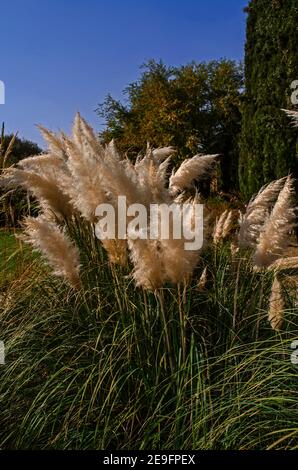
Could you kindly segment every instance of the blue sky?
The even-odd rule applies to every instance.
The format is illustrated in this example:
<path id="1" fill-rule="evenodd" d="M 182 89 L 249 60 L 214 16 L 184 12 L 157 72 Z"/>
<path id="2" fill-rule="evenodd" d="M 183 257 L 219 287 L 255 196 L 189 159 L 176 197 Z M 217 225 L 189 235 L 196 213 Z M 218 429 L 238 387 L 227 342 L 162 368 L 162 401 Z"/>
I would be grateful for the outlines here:
<path id="1" fill-rule="evenodd" d="M 246 15 L 243 10 L 248 0 L 93 0 L 1 0 L 0 51 L 0 80 L 4 81 L 6 88 L 6 104 L 0 106 L 0 122 L 5 121 L 7 132 L 19 131 L 19 136 L 43 143 L 35 126 L 38 122 L 51 129 L 69 131 L 74 115 L 77 110 L 99 131 L 102 125 L 94 110 L 109 92 L 116 98 L 121 98 L 121 92 L 128 83 L 138 78 L 140 65 L 151 58 L 161 59 L 168 65 L 180 65 L 192 61 L 203 61 L 225 57 L 237 60 L 243 60 Z"/>

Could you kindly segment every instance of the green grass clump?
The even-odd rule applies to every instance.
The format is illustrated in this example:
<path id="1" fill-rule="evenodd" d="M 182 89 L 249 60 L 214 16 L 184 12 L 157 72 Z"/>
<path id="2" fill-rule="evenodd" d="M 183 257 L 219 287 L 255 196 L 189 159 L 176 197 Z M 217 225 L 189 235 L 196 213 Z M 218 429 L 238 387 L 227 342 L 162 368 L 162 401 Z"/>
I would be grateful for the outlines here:
<path id="1" fill-rule="evenodd" d="M 129 268 L 117 268 L 109 263 L 99 241 L 91 238 L 89 234 L 80 232 L 75 235 L 81 248 L 83 289 L 76 293 L 41 269 L 39 260 L 35 259 L 25 277 L 5 290 L 5 300 L 0 307 L 1 330 L 0 337 L 6 345 L 6 364 L 1 366 L 0 399 L 0 447 L 16 449 L 298 449 L 297 366 L 290 362 L 290 344 L 297 336 L 297 308 L 289 295 L 285 312 L 286 328 L 282 333 L 273 332 L 267 322 L 267 306 L 272 280 L 272 274 L 253 272 L 247 253 L 240 253 L 232 257 L 228 246 L 223 245 L 205 252 L 192 282 L 189 286 L 167 287 L 154 294 L 136 288 L 128 275 Z M 208 269 L 207 283 L 204 289 L 198 291 L 197 280 L 206 265 Z"/>
<path id="2" fill-rule="evenodd" d="M 18 241 L 14 233 L 4 229 L 0 229 L 0 288 L 3 289 L 11 284 L 14 280 L 18 280 L 26 270 L 33 258 L 36 257 L 29 249 Z"/>

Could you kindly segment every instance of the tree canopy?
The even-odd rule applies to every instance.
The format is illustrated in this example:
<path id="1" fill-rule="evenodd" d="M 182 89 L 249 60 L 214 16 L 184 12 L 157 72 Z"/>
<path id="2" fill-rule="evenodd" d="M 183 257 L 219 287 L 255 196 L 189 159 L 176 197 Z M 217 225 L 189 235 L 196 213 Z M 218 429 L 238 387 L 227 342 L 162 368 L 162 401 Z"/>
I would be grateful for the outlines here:
<path id="1" fill-rule="evenodd" d="M 120 149 L 134 156 L 145 149 L 148 141 L 152 146 L 175 146 L 178 151 L 178 158 L 182 159 L 198 153 L 221 153 L 221 177 L 224 188 L 236 188 L 238 183 L 237 173 L 238 161 L 238 139 L 241 122 L 240 104 L 243 79 L 241 64 L 226 59 L 207 63 L 192 63 L 179 67 L 168 67 L 162 62 L 150 61 L 142 66 L 139 80 L 128 85 L 124 92 L 124 102 L 115 99 L 109 94 L 96 112 L 106 120 L 106 129 L 100 134 L 102 141 L 107 142 L 114 138 Z"/>

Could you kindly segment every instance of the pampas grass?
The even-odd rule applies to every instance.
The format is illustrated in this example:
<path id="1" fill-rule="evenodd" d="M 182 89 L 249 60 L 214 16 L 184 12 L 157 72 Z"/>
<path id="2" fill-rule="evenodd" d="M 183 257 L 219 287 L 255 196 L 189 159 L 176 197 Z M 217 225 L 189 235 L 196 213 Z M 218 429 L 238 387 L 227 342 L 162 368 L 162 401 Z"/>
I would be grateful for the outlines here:
<path id="1" fill-rule="evenodd" d="M 225 210 L 215 222 L 213 233 L 213 242 L 215 245 L 219 243 L 219 242 L 222 238 L 222 234 L 223 228 L 224 223 L 228 214 L 228 210 Z"/>
<path id="2" fill-rule="evenodd" d="M 245 214 L 241 214 L 240 223 L 240 229 L 238 235 L 238 242 L 240 246 L 254 248 L 253 261 L 256 270 L 262 269 L 266 269 L 275 273 L 274 281 L 272 286 L 269 304 L 269 321 L 273 329 L 279 331 L 283 326 L 284 299 L 281 285 L 277 275 L 281 272 L 289 270 L 296 270 L 298 266 L 297 248 L 291 246 L 291 235 L 297 224 L 296 219 L 296 208 L 293 204 L 294 188 L 294 181 L 290 175 L 286 178 L 282 178 L 271 183 L 260 190 L 256 197 L 252 198 L 246 209 Z M 290 283 L 293 276 L 287 276 Z"/>
<path id="3" fill-rule="evenodd" d="M 98 240 L 94 234 L 94 208 L 97 203 L 110 202 L 116 211 L 118 195 L 127 195 L 127 203 L 142 202 L 147 208 L 152 202 L 161 201 L 168 207 L 174 201 L 182 212 L 182 203 L 190 203 L 192 209 L 202 200 L 198 193 L 189 198 L 189 191 L 173 191 L 168 182 L 169 150 L 158 149 L 159 154 L 149 148 L 135 163 L 119 152 L 114 141 L 106 146 L 99 143 L 90 126 L 78 115 L 71 136 L 45 134 L 51 145 L 47 154 L 26 160 L 16 167 L 15 180 L 23 181 L 29 171 L 35 189 L 37 176 L 52 182 L 69 202 L 70 212 L 55 222 L 50 214 L 58 211 L 57 202 L 35 190 L 41 207 L 41 216 L 24 220 L 25 241 L 44 256 L 59 278 L 55 280 L 47 270 L 40 269 L 40 258 L 30 258 L 30 268 L 8 285 L 5 272 L 2 283 L 7 285 L 0 307 L 3 340 L 7 346 L 7 362 L 1 376 L 0 394 L 5 405 L 0 411 L 1 428 L 0 447 L 5 448 L 105 449 L 109 448 L 172 449 L 295 449 L 297 411 L 286 405 L 296 402 L 296 386 L 289 356 L 290 339 L 297 333 L 297 312 L 289 295 L 284 295 L 283 288 L 291 285 L 294 298 L 297 278 L 280 271 L 287 267 L 297 269 L 297 248 L 288 246 L 293 221 L 291 180 L 275 183 L 249 206 L 247 224 L 250 231 L 251 250 L 262 249 L 270 264 L 256 273 L 253 269 L 251 251 L 239 249 L 235 242 L 235 209 L 223 211 L 216 223 L 213 244 L 211 230 L 212 200 L 205 208 L 205 237 L 211 242 L 198 249 L 185 251 L 185 238 L 173 239 L 171 218 L 169 238 L 152 240 L 135 239 L 127 221 L 125 240 Z M 262 233 L 268 239 L 273 226 L 281 238 L 273 240 L 274 260 L 268 243 L 261 247 Z M 189 228 L 195 225 L 197 213 L 190 211 Z M 148 217 L 143 230 L 150 231 L 154 222 Z M 280 334 L 270 331 L 266 319 L 267 312 L 271 326 Z M 60 279 L 77 289 L 74 294 Z M 286 331 L 281 331 L 286 313 L 287 317 Z M 19 252 L 13 257 L 10 251 L 8 259 L 19 259 Z M 267 216 L 261 221 L 261 212 Z M 276 272 L 267 272 L 275 266 Z"/>
<path id="4" fill-rule="evenodd" d="M 277 277 L 275 277 L 272 286 L 269 302 L 268 321 L 270 322 L 271 326 L 274 330 L 278 331 L 282 328 L 284 313 L 285 304 L 282 290 L 282 286 L 280 282 Z"/>
<path id="5" fill-rule="evenodd" d="M 218 155 L 197 155 L 189 159 L 184 160 L 176 172 L 174 172 L 170 178 L 170 188 L 174 194 L 175 193 L 192 187 L 195 180 L 204 178 L 207 176 L 212 176 L 216 168 L 216 162 Z"/>
<path id="6" fill-rule="evenodd" d="M 214 174 L 218 155 L 197 155 L 184 161 L 169 179 L 168 171 L 172 155 L 177 151 L 172 147 L 152 149 L 148 145 L 145 155 L 140 155 L 134 163 L 119 152 L 114 141 L 105 146 L 100 143 L 92 128 L 78 113 L 75 118 L 71 137 L 62 133 L 56 134 L 42 127 L 40 129 L 48 145 L 48 152 L 43 155 L 24 159 L 18 166 L 8 169 L 2 179 L 10 187 L 24 187 L 33 194 L 39 203 L 42 218 L 36 223 L 44 226 L 48 220 L 50 231 L 55 232 L 53 224 L 56 220 L 67 227 L 70 222 L 78 217 L 93 230 L 97 220 L 96 209 L 100 204 L 109 203 L 114 208 L 116 219 L 116 235 L 114 240 L 105 239 L 101 241 L 108 254 L 110 262 L 124 266 L 128 263 L 128 254 L 132 265 L 131 275 L 137 286 L 152 290 L 159 289 L 168 283 L 173 284 L 182 284 L 189 283 L 200 258 L 202 249 L 186 250 L 184 245 L 187 241 L 184 236 L 177 240 L 173 235 L 173 216 L 169 220 L 170 224 L 169 237 L 164 240 L 159 233 L 155 240 L 135 239 L 128 229 L 132 216 L 127 217 L 124 239 L 118 237 L 118 196 L 126 196 L 126 208 L 134 203 L 142 204 L 149 211 L 151 204 L 164 204 L 168 209 L 174 202 L 182 214 L 184 202 L 190 204 L 193 209 L 193 216 L 188 222 L 192 226 L 203 221 L 194 221 L 194 206 L 202 201 L 197 193 L 191 199 L 187 199 L 188 190 L 193 189 L 195 181 L 200 181 Z M 292 205 L 293 180 L 289 177 L 279 179 L 262 188 L 256 196 L 252 198 L 241 217 L 238 238 L 239 245 L 255 249 L 253 260 L 256 268 L 268 267 L 280 258 L 288 258 L 289 235 L 295 224 L 295 212 Z M 227 239 L 235 227 L 234 210 L 225 210 L 216 221 L 212 237 L 215 246 Z M 141 228 L 150 233 L 153 222 L 148 214 L 146 227 Z M 210 230 L 209 222 L 205 216 L 204 226 L 205 236 Z M 237 248 L 233 245 L 232 250 L 235 255 Z"/>
<path id="7" fill-rule="evenodd" d="M 177 153 L 177 151 L 174 147 L 170 146 L 168 147 L 162 147 L 155 149 L 154 148 L 152 152 L 155 162 L 160 163 L 166 159 Z"/>
<path id="8" fill-rule="evenodd" d="M 191 250 L 185 250 L 185 244 L 187 241 L 183 233 L 180 239 L 175 239 L 172 232 L 173 229 L 171 225 L 170 235 L 169 238 L 160 240 L 161 249 L 162 251 L 166 275 L 166 279 L 173 284 L 188 283 L 190 280 L 194 270 L 198 263 L 201 253 L 202 248 Z M 190 208 L 190 219 L 189 223 L 192 229 L 197 226 L 204 221 L 196 219 L 195 206 L 200 200 L 198 193 L 195 197 L 187 201 Z M 180 212 L 183 213 L 183 209 L 180 205 Z M 204 232 L 203 237 L 204 239 Z"/>
<path id="9" fill-rule="evenodd" d="M 62 135 L 57 135 L 40 125 L 38 127 L 44 139 L 48 146 L 49 152 L 51 154 L 63 160 L 67 158 L 66 155 L 66 151 Z"/>
<path id="10" fill-rule="evenodd" d="M 298 256 L 294 256 L 294 257 L 285 258 L 281 258 L 273 262 L 268 268 L 269 270 L 276 271 L 281 271 L 291 269 L 298 269 Z"/>
<path id="11" fill-rule="evenodd" d="M 240 214 L 240 221 L 239 219 L 240 228 L 238 236 L 238 240 L 239 246 L 254 248 L 256 245 L 261 231 L 265 221 L 268 217 L 285 182 L 285 178 L 281 178 L 281 179 L 274 181 L 269 184 L 262 187 L 256 196 L 252 197 L 252 198 L 247 206 L 245 214 Z"/>
<path id="12" fill-rule="evenodd" d="M 204 291 L 205 287 L 206 289 L 207 279 L 207 268 L 206 266 L 202 272 L 197 285 L 197 290 L 200 291 Z"/>
<path id="13" fill-rule="evenodd" d="M 289 244 L 290 238 L 290 233 L 296 225 L 296 214 L 293 205 L 293 195 L 294 191 L 292 178 L 289 176 L 286 180 L 283 187 L 278 196 L 277 200 L 271 213 L 268 217 L 260 234 L 255 253 L 254 254 L 254 262 L 257 267 L 266 267 L 282 256 Z"/>
<path id="14" fill-rule="evenodd" d="M 168 208 L 173 203 L 178 204 L 182 213 L 184 199 L 178 202 L 175 192 L 191 187 L 194 180 L 198 180 L 212 174 L 217 155 L 198 155 L 184 162 L 168 182 L 168 169 L 171 157 L 176 151 L 171 147 L 152 149 L 148 146 L 146 153 L 134 163 L 118 151 L 114 141 L 105 146 L 101 144 L 90 126 L 78 113 L 74 121 L 72 135 L 68 137 L 62 133 L 58 135 L 42 127 L 40 129 L 49 147 L 47 154 L 25 159 L 17 167 L 10 169 L 6 176 L 9 185 L 14 187 L 21 186 L 30 191 L 38 201 L 42 212 L 46 216 L 41 220 L 44 226 L 52 213 L 59 222 L 70 221 L 79 214 L 84 221 L 92 226 L 97 222 L 96 209 L 100 204 L 107 203 L 112 204 L 118 221 L 118 196 L 125 196 L 127 206 L 137 203 L 143 205 L 149 210 L 151 204 L 165 204 Z M 127 217 L 126 240 L 118 239 L 116 222 L 116 240 L 102 240 L 103 245 L 107 251 L 111 262 L 123 265 L 127 262 L 127 249 L 133 264 L 132 275 L 137 285 L 153 291 L 168 282 L 176 284 L 189 281 L 199 259 L 200 250 L 185 251 L 185 239 L 174 240 L 171 225 L 169 240 L 163 240 L 158 236 L 158 240 L 135 240 L 127 230 L 131 217 Z M 200 201 L 197 194 L 190 202 L 194 206 Z M 148 233 L 152 221 L 148 218 Z M 190 223 L 194 225 L 194 219 Z"/>
<path id="15" fill-rule="evenodd" d="M 222 238 L 224 238 L 224 239 L 228 237 L 234 226 L 234 215 L 232 210 L 230 210 L 224 222 L 222 230 Z"/>
<path id="16" fill-rule="evenodd" d="M 66 236 L 59 228 L 57 225 L 47 219 L 43 216 L 36 217 L 38 218 L 28 217 L 23 221 L 24 234 L 19 237 L 25 242 L 29 244 L 36 250 L 42 253 L 45 258 L 54 270 L 54 274 L 63 278 L 75 289 L 79 289 L 81 285 L 79 274 L 80 265 L 79 260 L 79 252 L 77 248 Z"/>
<path id="17" fill-rule="evenodd" d="M 145 289 L 154 291 L 160 288 L 165 284 L 166 280 L 164 261 L 162 254 L 160 253 L 160 249 L 158 241 L 152 240 L 142 240 L 138 239 L 134 240 L 128 238 L 128 246 L 130 250 L 130 258 L 133 263 L 133 268 L 132 275 L 137 286 L 145 288 Z"/>
<path id="18" fill-rule="evenodd" d="M 57 183 L 57 174 L 53 168 L 50 168 L 50 171 L 46 172 L 43 171 L 42 174 L 32 171 L 28 171 L 24 169 L 12 168 L 6 175 L 8 183 L 8 187 L 22 187 L 27 190 L 36 197 L 42 210 L 45 212 L 52 212 L 59 218 L 68 218 L 73 212 L 73 208 L 70 202 L 69 196 L 65 194 Z"/>

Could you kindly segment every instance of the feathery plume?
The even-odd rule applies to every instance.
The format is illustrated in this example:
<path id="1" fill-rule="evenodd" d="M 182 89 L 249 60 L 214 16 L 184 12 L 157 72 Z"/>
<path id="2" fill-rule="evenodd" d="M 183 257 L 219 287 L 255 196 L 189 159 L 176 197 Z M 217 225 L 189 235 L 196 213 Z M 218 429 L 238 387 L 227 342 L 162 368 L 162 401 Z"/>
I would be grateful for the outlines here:
<path id="1" fill-rule="evenodd" d="M 130 252 L 130 257 L 134 266 L 132 274 L 136 284 L 137 285 L 149 290 L 155 290 L 163 286 L 166 280 L 165 272 L 162 255 L 161 254 L 158 240 L 145 240 L 128 238 L 128 245 Z"/>
<path id="2" fill-rule="evenodd" d="M 216 222 L 214 227 L 213 236 L 213 242 L 215 245 L 218 244 L 223 237 L 223 232 L 226 220 L 228 219 L 229 215 L 229 211 L 226 209 L 220 216 Z"/>
<path id="3" fill-rule="evenodd" d="M 159 166 L 157 170 L 157 178 L 163 189 L 163 191 L 166 187 L 166 186 L 168 178 L 167 172 L 168 174 L 168 168 L 171 161 L 171 157 L 167 157 L 163 162 L 159 164 Z"/>
<path id="4" fill-rule="evenodd" d="M 103 202 L 106 202 L 106 193 L 102 183 L 103 179 L 100 169 L 101 169 L 101 165 L 94 153 L 90 152 L 88 146 L 86 151 L 81 149 L 74 142 L 67 138 L 65 138 L 66 151 L 68 156 L 67 165 L 71 180 L 69 181 L 61 179 L 60 183 L 63 187 L 63 191 L 67 192 L 73 205 L 86 220 L 93 222 L 95 221 L 95 211 L 98 205 Z"/>
<path id="5" fill-rule="evenodd" d="M 296 217 L 295 210 L 292 206 L 293 186 L 292 178 L 289 176 L 286 180 L 285 184 L 278 197 L 273 209 L 260 234 L 260 235 L 254 256 L 254 264 L 258 267 L 267 267 L 277 259 L 283 256 L 284 251 L 289 245 L 289 233 L 296 225 Z"/>
<path id="6" fill-rule="evenodd" d="M 203 291 L 205 289 L 207 281 L 207 267 L 205 267 L 201 275 L 197 285 L 197 290 L 199 291 Z"/>
<path id="7" fill-rule="evenodd" d="M 62 137 L 63 136 L 59 136 L 40 125 L 37 126 L 41 133 L 48 146 L 49 150 L 49 154 L 50 153 L 62 159 L 62 160 L 66 159 L 66 155 L 64 141 Z"/>
<path id="8" fill-rule="evenodd" d="M 159 164 L 160 163 L 164 161 L 165 159 L 169 158 L 176 153 L 177 153 L 177 151 L 174 147 L 170 146 L 168 147 L 162 147 L 155 149 L 153 149 L 152 153 L 154 161 Z"/>
<path id="9" fill-rule="evenodd" d="M 284 256 L 285 258 L 294 257 L 298 256 L 298 246 L 292 245 L 291 243 L 284 251 Z"/>
<path id="10" fill-rule="evenodd" d="M 90 125 L 81 116 L 78 112 L 75 117 L 73 128 L 72 132 L 73 142 L 83 155 L 85 160 L 100 160 L 104 158 L 104 149 L 99 141 Z"/>
<path id="11" fill-rule="evenodd" d="M 254 248 L 256 245 L 261 231 L 266 219 L 267 219 L 285 182 L 286 177 L 272 182 L 269 184 L 262 187 L 255 197 L 254 195 L 247 206 L 245 214 L 240 214 L 239 224 L 240 228 L 238 236 L 238 242 L 240 247 L 249 247 Z"/>
<path id="12" fill-rule="evenodd" d="M 171 203 L 171 198 L 168 189 L 166 186 L 167 180 L 167 170 L 169 163 L 169 158 L 159 165 L 155 163 L 151 150 L 149 149 L 143 159 L 134 165 L 135 173 L 135 178 L 136 182 L 135 187 L 136 194 L 138 195 L 138 201 L 149 207 L 150 203 Z"/>
<path id="13" fill-rule="evenodd" d="M 239 252 L 239 247 L 235 240 L 232 240 L 231 245 L 230 243 L 230 248 L 232 259 L 235 258 L 236 254 Z"/>
<path id="14" fill-rule="evenodd" d="M 66 169 L 67 168 L 64 162 L 60 158 L 55 155 L 48 153 L 50 154 L 44 154 L 33 156 L 28 157 L 23 159 L 17 163 L 17 168 L 36 171 L 37 172 L 41 172 L 46 166 L 52 168 L 62 168 Z"/>
<path id="15" fill-rule="evenodd" d="M 170 178 L 170 188 L 173 193 L 187 189 L 192 187 L 194 180 L 200 180 L 208 175 L 212 175 L 216 164 L 216 160 L 219 155 L 197 155 L 189 159 L 184 160 L 178 169 Z"/>
<path id="16" fill-rule="evenodd" d="M 279 281 L 275 276 L 271 290 L 271 293 L 269 301 L 268 321 L 270 322 L 271 326 L 274 330 L 279 331 L 282 327 L 283 323 L 284 311 L 285 306 L 281 283 Z"/>
<path id="17" fill-rule="evenodd" d="M 172 175 L 170 189 L 168 187 L 168 169 L 171 156 L 177 151 L 172 147 L 152 149 L 148 146 L 145 156 L 138 158 L 134 165 L 118 151 L 114 141 L 105 146 L 101 144 L 88 123 L 78 113 L 75 117 L 71 138 L 62 133 L 57 135 L 40 126 L 42 133 L 49 146 L 48 154 L 25 159 L 11 173 L 6 183 L 20 185 L 31 191 L 37 198 L 45 214 L 53 212 L 67 218 L 77 212 L 89 222 L 96 222 L 95 209 L 102 203 L 110 203 L 114 208 L 117 222 L 118 196 L 125 196 L 127 205 L 138 203 L 143 204 L 148 209 L 151 203 L 161 203 L 169 205 L 176 201 L 175 192 L 191 186 L 194 179 L 202 178 L 212 173 L 217 155 L 198 155 L 183 163 L 176 173 Z M 169 240 L 136 240 L 127 233 L 127 240 L 103 240 L 103 245 L 108 253 L 110 261 L 125 264 L 127 254 L 127 242 L 134 267 L 133 275 L 137 284 L 149 289 L 157 289 L 167 282 L 178 283 L 189 279 L 198 261 L 200 250 L 184 250 L 184 244 L 189 241 L 183 238 L 176 240 L 171 235 Z M 190 222 L 192 226 L 195 222 L 195 211 L 193 211 Z M 192 203 L 200 202 L 197 194 Z M 34 225 L 28 218 L 28 229 Z M 127 218 L 127 225 L 131 219 Z M 184 194 L 181 203 L 185 199 Z"/>
<path id="18" fill-rule="evenodd" d="M 81 284 L 79 276 L 79 254 L 78 249 L 66 236 L 57 225 L 49 221 L 43 215 L 36 218 L 30 217 L 26 218 L 23 224 L 25 233 L 19 237 L 26 243 L 30 244 L 36 250 L 41 252 L 54 270 L 54 274 L 64 278 L 74 289 L 79 289 Z"/>
<path id="19" fill-rule="evenodd" d="M 294 256 L 294 257 L 285 258 L 281 258 L 273 262 L 268 268 L 268 270 L 275 271 L 281 271 L 291 269 L 298 269 L 298 256 Z"/>
<path id="20" fill-rule="evenodd" d="M 108 144 L 106 147 L 105 157 L 103 158 L 107 159 L 107 156 L 114 161 L 119 161 L 123 160 L 123 156 L 119 153 L 114 139 L 112 139 Z"/>
<path id="21" fill-rule="evenodd" d="M 233 217 L 233 212 L 234 211 L 230 210 L 224 222 L 222 230 L 222 237 L 223 239 L 227 237 L 230 233 L 233 228 L 233 222 L 234 224 Z"/>
<path id="22" fill-rule="evenodd" d="M 181 282 L 188 282 L 192 275 L 194 270 L 198 263 L 201 253 L 201 249 L 189 250 L 185 250 L 185 244 L 187 241 L 183 235 L 180 239 L 175 239 L 173 236 L 173 219 L 171 219 L 169 238 L 160 240 L 160 243 L 162 251 L 164 265 L 166 274 L 166 279 L 173 284 L 177 284 Z M 187 201 L 190 204 L 192 204 L 191 210 L 189 214 L 190 219 L 189 222 L 192 230 L 200 225 L 202 221 L 198 219 L 195 210 L 195 204 L 199 204 L 199 196 L 197 193 L 195 197 Z M 181 214 L 184 208 L 181 206 Z"/>
<path id="23" fill-rule="evenodd" d="M 122 266 L 125 266 L 127 261 L 127 242 L 126 240 L 118 239 L 105 239 L 101 241 L 103 245 L 108 254 L 109 259 L 111 263 L 118 264 Z"/>
<path id="24" fill-rule="evenodd" d="M 21 186 L 33 194 L 37 199 L 41 207 L 46 211 L 51 211 L 59 218 L 65 218 L 70 217 L 73 213 L 73 208 L 68 197 L 60 188 L 57 184 L 57 179 L 54 173 L 52 174 L 41 175 L 32 171 L 23 170 L 15 168 L 12 168 L 8 174 L 10 187 L 14 187 Z"/>
<path id="25" fill-rule="evenodd" d="M 296 274 L 291 274 L 289 275 L 283 275 L 283 282 L 294 301 L 295 308 L 296 307 L 298 306 L 298 301 L 297 303 L 298 297 L 298 275 Z"/>

